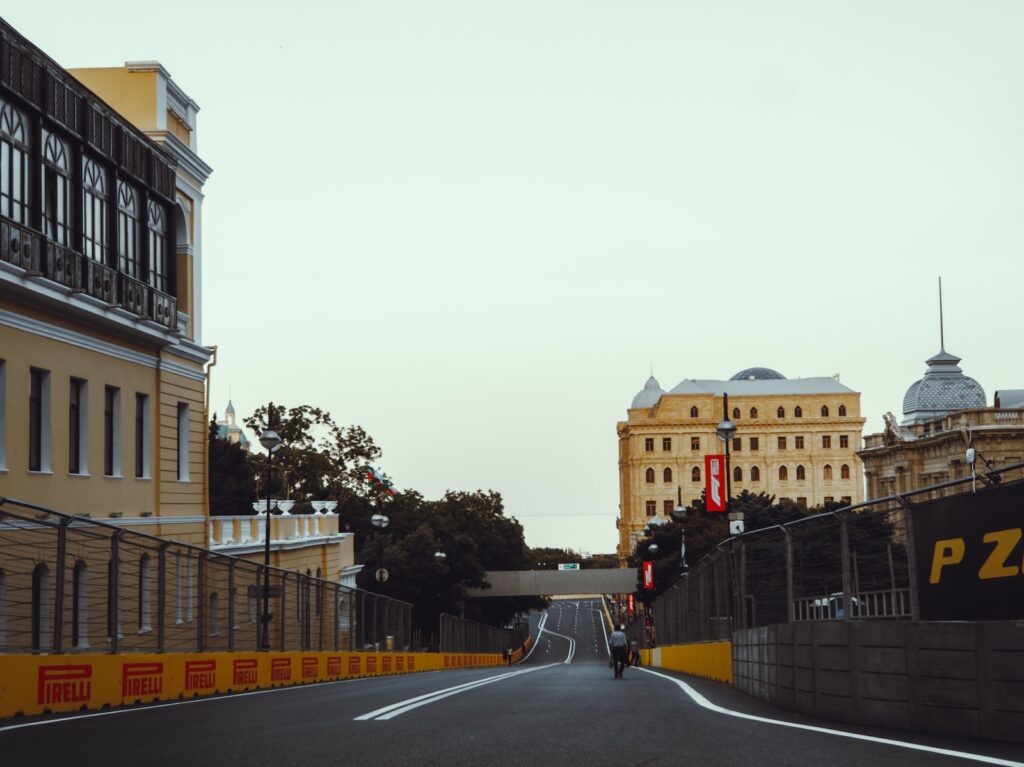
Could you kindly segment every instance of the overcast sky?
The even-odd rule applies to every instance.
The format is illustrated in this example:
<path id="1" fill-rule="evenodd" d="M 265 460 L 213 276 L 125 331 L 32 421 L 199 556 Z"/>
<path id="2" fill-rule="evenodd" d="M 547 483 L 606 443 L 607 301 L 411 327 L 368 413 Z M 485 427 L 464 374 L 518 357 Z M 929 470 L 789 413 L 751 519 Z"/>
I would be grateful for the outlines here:
<path id="1" fill-rule="evenodd" d="M 1024 387 L 1024 357 L 1020 352 L 1024 178 L 1024 3 L 987 1 L 780 2 L 387 0 L 271 3 L 183 0 L 157 10 L 132 1 L 14 3 L 3 12 L 9 22 L 65 67 L 119 65 L 127 60 L 158 59 L 199 106 L 199 153 L 214 169 L 204 207 L 204 341 L 221 349 L 212 380 L 212 406 L 222 412 L 230 389 L 240 417 L 266 401 L 324 406 L 340 422 L 364 425 L 385 451 L 380 466 L 399 483 L 436 498 L 447 489 L 496 488 L 526 528 L 528 544 L 613 552 L 618 499 L 615 427 L 652 368 L 666 390 L 685 378 L 726 378 L 748 365 L 772 366 L 788 377 L 841 374 L 842 382 L 860 392 L 868 432 L 878 430 L 939 347 L 936 276 L 944 276 L 947 347 L 986 391 Z"/>

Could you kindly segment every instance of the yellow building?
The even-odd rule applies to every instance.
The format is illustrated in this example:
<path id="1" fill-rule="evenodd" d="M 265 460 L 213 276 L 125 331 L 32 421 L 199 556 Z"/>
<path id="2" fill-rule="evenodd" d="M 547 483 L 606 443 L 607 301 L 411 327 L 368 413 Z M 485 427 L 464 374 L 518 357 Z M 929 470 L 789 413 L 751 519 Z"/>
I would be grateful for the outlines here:
<path id="1" fill-rule="evenodd" d="M 206 368 L 213 352 L 201 343 L 199 262 L 202 186 L 211 170 L 194 153 L 195 106 L 158 64 L 132 65 L 110 70 L 66 71 L 1 21 L 4 55 L 0 64 L 0 395 L 0 494 L 73 513 L 114 520 L 133 529 L 199 544 L 205 542 Z"/>
<path id="2" fill-rule="evenodd" d="M 631 403 L 626 421 L 618 422 L 620 503 L 618 556 L 623 565 L 651 517 L 667 517 L 681 496 L 684 507 L 699 498 L 704 487 L 704 455 L 725 453 L 715 430 L 723 414 L 723 395 L 728 394 L 729 416 L 738 428 L 730 446 L 732 494 L 763 492 L 808 506 L 834 502 L 854 503 L 863 500 L 860 460 L 857 456 L 864 420 L 860 414 L 860 394 L 831 377 L 788 379 L 768 368 L 749 368 L 727 380 L 685 380 L 666 393 L 652 376 Z"/>

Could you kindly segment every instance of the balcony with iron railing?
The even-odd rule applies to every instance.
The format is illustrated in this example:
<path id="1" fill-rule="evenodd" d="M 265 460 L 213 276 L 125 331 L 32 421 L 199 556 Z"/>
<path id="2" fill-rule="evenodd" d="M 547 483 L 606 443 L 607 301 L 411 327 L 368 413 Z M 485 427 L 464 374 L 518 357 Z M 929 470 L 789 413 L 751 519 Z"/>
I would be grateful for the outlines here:
<path id="1" fill-rule="evenodd" d="M 143 322 L 151 322 L 168 331 L 178 332 L 179 320 L 175 298 L 106 265 L 93 260 L 81 253 L 53 242 L 35 230 L 0 217 L 0 261 L 20 269 L 30 278 L 47 280 L 60 285 L 72 292 L 84 294 L 111 306 L 119 307 Z"/>

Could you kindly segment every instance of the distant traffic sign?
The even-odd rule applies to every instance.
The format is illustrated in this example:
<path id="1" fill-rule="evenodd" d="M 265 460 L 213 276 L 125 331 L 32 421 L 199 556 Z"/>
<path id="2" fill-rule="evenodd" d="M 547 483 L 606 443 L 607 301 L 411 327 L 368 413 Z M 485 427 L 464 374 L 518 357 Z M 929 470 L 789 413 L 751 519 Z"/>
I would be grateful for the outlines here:
<path id="1" fill-rule="evenodd" d="M 579 563 L 559 563 L 558 566 L 558 570 L 563 571 L 571 571 L 580 570 L 580 566 Z"/>
<path id="2" fill-rule="evenodd" d="M 384 568 L 378 568 L 375 573 L 375 577 L 378 582 L 383 583 L 387 581 L 389 577 L 388 569 Z"/>

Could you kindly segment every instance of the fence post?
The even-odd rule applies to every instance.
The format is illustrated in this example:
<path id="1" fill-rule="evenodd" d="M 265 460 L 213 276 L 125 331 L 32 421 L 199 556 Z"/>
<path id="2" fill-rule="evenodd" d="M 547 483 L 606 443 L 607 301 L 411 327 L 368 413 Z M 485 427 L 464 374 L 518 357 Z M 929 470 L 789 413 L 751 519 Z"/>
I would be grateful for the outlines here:
<path id="1" fill-rule="evenodd" d="M 787 527 L 783 526 L 782 528 L 785 540 L 786 582 L 787 614 L 788 623 L 793 623 L 795 620 L 795 600 L 793 570 L 793 551 L 792 534 Z"/>
<path id="2" fill-rule="evenodd" d="M 61 654 L 63 647 L 63 619 L 64 609 L 66 550 L 66 529 L 72 518 L 68 517 L 61 520 L 58 529 L 58 535 L 56 559 L 55 599 L 53 621 L 53 651 L 57 654 Z"/>
<path id="3" fill-rule="evenodd" d="M 118 653 L 119 647 L 119 624 L 120 620 L 119 609 L 120 596 L 119 589 L 119 540 L 123 531 L 119 529 L 111 536 L 111 544 L 110 573 L 108 587 L 108 619 L 112 654 Z"/>
<path id="4" fill-rule="evenodd" d="M 281 635 L 280 642 L 280 647 L 281 651 L 287 650 L 286 637 L 286 628 L 287 624 L 286 607 L 287 577 L 287 572 L 281 572 L 279 577 L 280 583 L 280 597 L 279 606 L 281 615 L 280 626 Z"/>
<path id="5" fill-rule="evenodd" d="M 233 651 L 235 642 L 236 590 L 235 583 L 235 560 L 229 557 L 228 562 L 228 649 Z"/>
<path id="6" fill-rule="evenodd" d="M 334 639 L 333 646 L 335 651 L 340 651 L 340 628 L 341 606 L 340 593 L 341 595 L 341 585 L 335 585 L 333 597 L 334 601 Z"/>
<path id="7" fill-rule="evenodd" d="M 207 553 L 204 551 L 199 554 L 198 561 L 198 587 L 197 624 L 197 648 L 199 652 L 205 651 L 205 639 L 206 631 L 205 626 L 206 620 L 206 573 Z"/>
<path id="8" fill-rule="evenodd" d="M 903 508 L 906 532 L 906 545 L 908 573 L 908 582 L 910 595 L 911 617 L 912 621 L 920 621 L 920 612 L 916 562 L 916 551 L 914 537 L 913 506 L 903 496 L 897 495 L 897 500 Z"/>
<path id="9" fill-rule="evenodd" d="M 849 622 L 852 618 L 853 607 L 852 598 L 848 521 L 845 514 L 837 513 L 840 523 L 841 570 L 843 597 L 843 620 Z"/>
<path id="10" fill-rule="evenodd" d="M 165 622 L 166 600 L 166 552 L 170 544 L 166 541 L 161 543 L 158 552 L 157 576 L 158 582 L 157 648 L 157 652 L 165 652 Z"/>
<path id="11" fill-rule="evenodd" d="M 741 628 L 745 629 L 749 628 L 749 616 L 747 606 L 746 571 L 746 549 L 745 540 L 740 537 L 739 544 L 739 562 L 738 585 L 739 607 L 738 611 L 741 622 Z"/>

